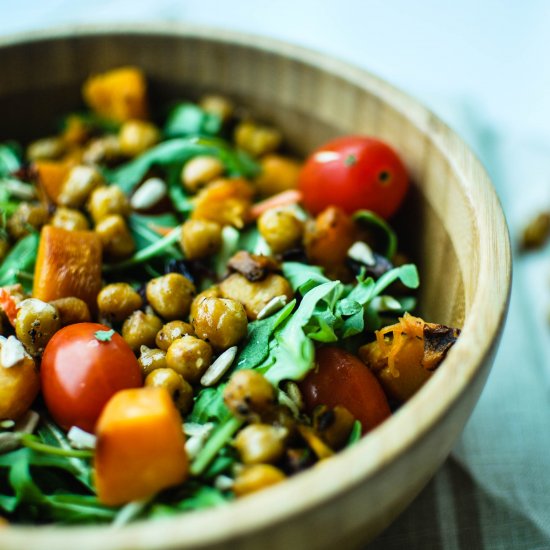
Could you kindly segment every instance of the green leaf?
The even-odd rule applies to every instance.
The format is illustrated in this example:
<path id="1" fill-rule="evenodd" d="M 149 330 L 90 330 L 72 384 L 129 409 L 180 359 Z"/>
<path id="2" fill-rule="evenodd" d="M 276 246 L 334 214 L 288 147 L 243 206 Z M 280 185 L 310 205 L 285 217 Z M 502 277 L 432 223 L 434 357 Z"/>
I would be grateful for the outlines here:
<path id="1" fill-rule="evenodd" d="M 315 352 L 313 342 L 305 333 L 303 327 L 309 323 L 319 302 L 324 300 L 330 303 L 335 295 L 341 293 L 343 285 L 337 281 L 320 284 L 305 294 L 297 310 L 274 336 L 274 340 L 271 351 L 266 361 L 259 368 L 274 386 L 278 386 L 279 382 L 284 379 L 301 380 L 313 366 Z"/>
<path id="2" fill-rule="evenodd" d="M 7 176 L 13 172 L 17 171 L 21 166 L 21 160 L 19 148 L 17 144 L 13 142 L 9 142 L 0 144 L 0 177 Z"/>
<path id="3" fill-rule="evenodd" d="M 329 282 L 331 280 L 323 275 L 323 270 L 321 267 L 312 265 L 305 264 L 298 262 L 284 262 L 282 266 L 283 274 L 292 286 L 293 290 L 298 291 L 303 295 L 316 286 Z"/>
<path id="4" fill-rule="evenodd" d="M 136 246 L 136 250 L 141 250 L 152 244 L 162 239 L 162 235 L 151 228 L 151 225 L 166 228 L 174 228 L 178 225 L 178 221 L 175 215 L 170 213 L 155 215 L 145 215 L 133 213 L 128 217 L 128 225 Z M 167 248 L 166 253 L 175 258 L 181 258 L 183 254 L 174 246 Z"/>
<path id="5" fill-rule="evenodd" d="M 197 476 L 202 474 L 221 449 L 225 446 L 240 427 L 244 421 L 240 419 L 231 416 L 219 424 L 204 446 L 199 452 L 191 464 L 190 471 L 192 475 Z"/>
<path id="6" fill-rule="evenodd" d="M 219 385 L 215 387 L 203 388 L 198 394 L 192 410 L 187 421 L 203 424 L 210 422 L 218 423 L 224 421 L 231 416 L 223 400 L 223 393 L 224 385 Z"/>
<path id="7" fill-rule="evenodd" d="M 168 116 L 164 129 L 164 134 L 169 138 L 201 135 L 214 136 L 218 134 L 222 126 L 222 119 L 217 114 L 211 113 L 205 111 L 197 105 L 189 102 L 179 104 L 172 108 Z"/>
<path id="8" fill-rule="evenodd" d="M 231 226 L 225 226 L 222 230 L 222 243 L 220 248 L 214 259 L 214 263 L 216 275 L 221 278 L 227 273 L 227 264 L 230 258 L 236 253 L 239 248 L 239 240 L 240 234 L 238 230 Z"/>
<path id="9" fill-rule="evenodd" d="M 153 258 L 167 254 L 167 250 L 170 250 L 170 246 L 179 241 L 180 235 L 179 227 L 175 227 L 170 233 L 159 240 L 144 248 L 135 253 L 132 257 L 127 260 L 114 264 L 104 264 L 103 271 L 107 273 L 124 269 L 138 265 Z"/>
<path id="10" fill-rule="evenodd" d="M 94 335 L 97 340 L 101 342 L 107 342 L 111 341 L 112 337 L 115 333 L 114 329 L 110 329 L 105 331 L 101 330 L 95 332 Z"/>
<path id="11" fill-rule="evenodd" d="M 381 231 L 384 236 L 386 243 L 386 249 L 384 253 L 384 256 L 391 260 L 394 256 L 397 250 L 398 241 L 397 240 L 397 236 L 395 232 L 385 220 L 373 212 L 368 210 L 360 210 L 353 215 L 353 219 L 374 227 Z"/>
<path id="12" fill-rule="evenodd" d="M 230 176 L 237 176 L 252 177 L 256 175 L 257 164 L 250 160 L 243 161 L 243 154 L 235 152 L 226 142 L 218 138 L 210 138 L 193 137 L 189 138 L 176 138 L 162 142 L 131 161 L 113 170 L 105 170 L 106 179 L 119 186 L 128 195 L 153 166 L 181 168 L 185 162 L 197 155 L 210 155 L 219 158 L 225 166 Z"/>
<path id="13" fill-rule="evenodd" d="M 351 447 L 361 439 L 362 431 L 362 425 L 360 421 L 356 420 L 355 420 L 347 442 L 345 446 L 347 447 Z"/>
<path id="14" fill-rule="evenodd" d="M 33 232 L 18 241 L 5 258 L 0 268 L 0 286 L 6 286 L 20 282 L 18 278 L 19 271 L 26 272 L 33 272 L 40 238 L 38 233 Z"/>

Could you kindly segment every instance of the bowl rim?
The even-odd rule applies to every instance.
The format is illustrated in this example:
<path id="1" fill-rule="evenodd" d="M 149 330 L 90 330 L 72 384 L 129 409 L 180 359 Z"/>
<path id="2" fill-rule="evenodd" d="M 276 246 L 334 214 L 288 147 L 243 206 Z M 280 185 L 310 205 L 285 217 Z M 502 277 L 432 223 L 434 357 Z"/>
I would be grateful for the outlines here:
<path id="1" fill-rule="evenodd" d="M 476 211 L 476 239 L 479 244 L 479 262 L 478 285 L 459 339 L 446 358 L 446 368 L 438 370 L 427 384 L 391 417 L 357 444 L 287 482 L 239 500 L 228 506 L 175 515 L 152 523 L 146 520 L 135 522 L 115 530 L 110 526 L 10 526 L 2 529 L 2 544 L 8 547 L 39 548 L 46 535 L 69 538 L 72 547 L 88 548 L 93 534 L 93 547 L 123 548 L 130 542 L 133 548 L 172 547 L 175 543 L 198 547 L 221 542 L 228 538 L 246 536 L 270 524 L 280 524 L 290 517 L 343 494 L 385 469 L 402 454 L 421 442 L 460 399 L 466 387 L 481 375 L 481 367 L 495 350 L 503 327 L 510 295 L 512 265 L 508 230 L 499 200 L 487 174 L 474 153 L 445 123 L 415 99 L 364 69 L 332 56 L 272 38 L 212 27 L 171 22 L 64 26 L 0 37 L 0 50 L 29 43 L 79 37 L 90 38 L 108 35 L 158 35 L 202 39 L 217 43 L 235 44 L 284 56 L 343 78 L 378 96 L 425 133 L 435 127 L 441 130 L 431 137 L 433 144 L 451 165 L 469 202 Z M 160 541 L 157 526 L 161 524 L 169 535 Z M 336 475 L 345 470 L 348 475 L 343 479 Z M 407 424 L 414 414 L 415 427 Z"/>

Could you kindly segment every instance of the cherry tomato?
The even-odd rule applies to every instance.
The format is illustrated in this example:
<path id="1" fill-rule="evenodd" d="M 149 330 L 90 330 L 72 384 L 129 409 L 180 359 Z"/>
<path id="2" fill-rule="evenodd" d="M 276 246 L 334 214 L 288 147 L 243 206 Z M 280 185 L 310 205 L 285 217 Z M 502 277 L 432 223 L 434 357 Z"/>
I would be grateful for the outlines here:
<path id="1" fill-rule="evenodd" d="M 339 206 L 349 214 L 362 209 L 370 210 L 387 219 L 395 213 L 403 200 L 409 185 L 407 171 L 397 154 L 385 143 L 375 138 L 356 136 L 346 136 L 328 142 L 308 157 L 300 173 L 298 186 L 303 195 L 303 204 L 313 214 L 317 214 L 330 205 Z"/>
<path id="2" fill-rule="evenodd" d="M 97 420 L 104 406 L 115 393 L 123 389 L 142 386 L 142 377 L 138 363 L 131 349 L 119 334 L 95 335 L 99 331 L 109 331 L 108 327 L 95 323 L 79 323 L 64 327 L 54 335 L 45 348 L 41 365 L 41 375 L 42 391 L 48 410 L 56 422 L 66 430 L 75 425 L 88 432 L 93 432 Z"/>
<path id="3" fill-rule="evenodd" d="M 317 368 L 311 371 L 300 384 L 306 407 L 310 413 L 317 405 L 325 405 L 330 408 L 340 405 L 348 409 L 353 416 L 361 422 L 363 434 L 371 430 L 392 414 L 384 391 L 376 378 L 362 361 L 355 356 L 339 348 L 333 347 L 323 347 L 316 350 L 316 358 Z"/>

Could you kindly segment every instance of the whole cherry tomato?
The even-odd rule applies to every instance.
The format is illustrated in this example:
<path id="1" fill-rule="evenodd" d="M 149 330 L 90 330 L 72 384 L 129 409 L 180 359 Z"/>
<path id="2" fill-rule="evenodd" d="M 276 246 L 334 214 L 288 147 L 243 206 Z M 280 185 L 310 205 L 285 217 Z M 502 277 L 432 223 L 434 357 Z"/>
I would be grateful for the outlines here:
<path id="1" fill-rule="evenodd" d="M 406 169 L 397 154 L 386 144 L 378 139 L 360 136 L 346 136 L 330 141 L 318 149 L 308 157 L 300 173 L 298 186 L 303 196 L 303 204 L 314 215 L 331 205 L 338 206 L 350 214 L 361 209 L 371 210 L 380 216 L 387 219 L 395 213 L 403 200 L 409 185 L 409 181 Z"/>
<path id="2" fill-rule="evenodd" d="M 311 371 L 300 384 L 307 411 L 312 412 L 317 405 L 325 405 L 330 408 L 340 405 L 348 409 L 355 418 L 361 422 L 363 434 L 371 430 L 392 414 L 385 394 L 377 379 L 360 359 L 346 351 L 335 347 L 323 347 L 316 350 L 316 358 L 317 368 Z"/>
<path id="3" fill-rule="evenodd" d="M 115 393 L 123 389 L 142 386 L 142 377 L 138 363 L 131 349 L 119 334 L 109 331 L 108 327 L 95 323 L 79 323 L 66 326 L 56 333 L 48 343 L 43 354 L 41 366 L 41 375 L 42 391 L 48 410 L 56 422 L 65 429 L 75 426 L 92 433 L 97 420 L 104 406 Z"/>

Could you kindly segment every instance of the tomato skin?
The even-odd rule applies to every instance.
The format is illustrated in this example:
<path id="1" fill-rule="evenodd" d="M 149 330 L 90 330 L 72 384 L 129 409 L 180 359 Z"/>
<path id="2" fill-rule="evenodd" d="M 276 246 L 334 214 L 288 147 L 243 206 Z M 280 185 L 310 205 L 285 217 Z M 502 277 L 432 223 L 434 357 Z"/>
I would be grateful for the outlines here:
<path id="1" fill-rule="evenodd" d="M 374 428 L 392 414 L 384 391 L 376 378 L 362 361 L 350 353 L 335 347 L 323 347 L 316 350 L 316 358 L 317 368 L 311 371 L 300 384 L 307 411 L 312 412 L 317 405 L 325 405 L 332 408 L 338 405 L 343 406 L 362 424 L 363 435 Z"/>
<path id="2" fill-rule="evenodd" d="M 74 425 L 93 434 L 96 422 L 106 403 L 116 392 L 122 389 L 138 387 L 142 385 L 142 377 L 138 363 L 131 349 L 119 334 L 114 333 L 109 341 L 100 341 L 94 336 L 97 331 L 110 330 L 103 325 L 95 323 L 79 323 L 64 327 L 54 335 L 47 345 L 42 358 L 41 369 L 42 392 L 49 412 L 57 423 L 66 430 Z"/>
<path id="3" fill-rule="evenodd" d="M 375 138 L 360 136 L 345 136 L 331 141 L 320 147 L 307 158 L 299 176 L 298 187 L 303 196 L 303 204 L 312 214 L 316 215 L 330 205 L 338 206 L 349 214 L 362 209 L 371 210 L 383 218 L 388 219 L 397 211 L 405 196 L 409 186 L 409 179 L 406 169 L 398 156 L 390 146 Z"/>

